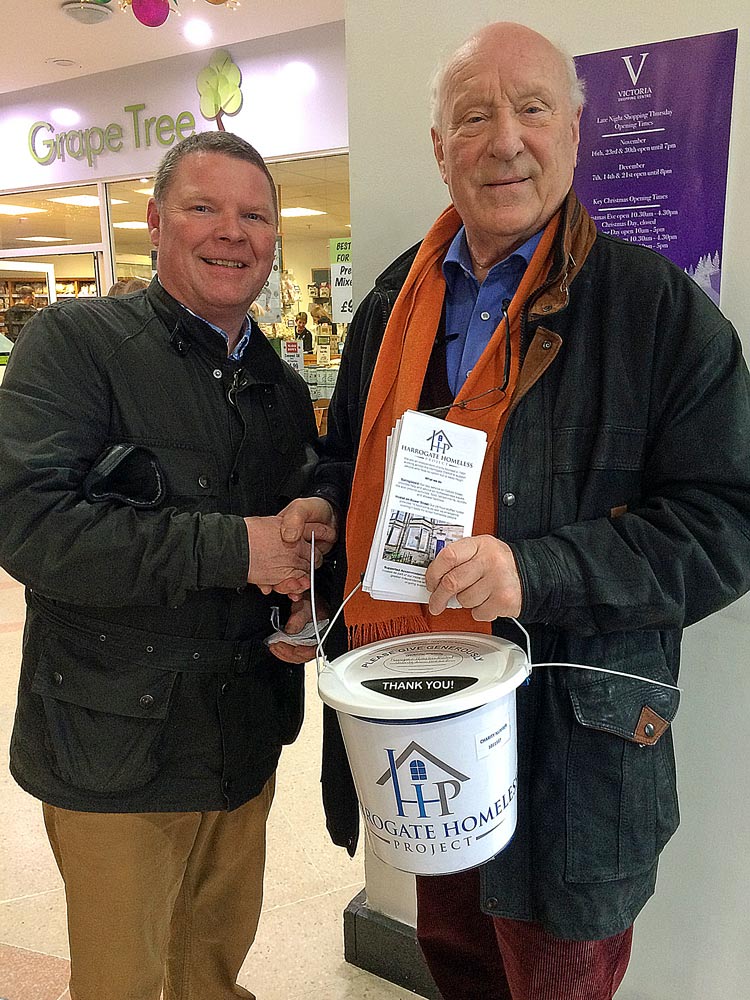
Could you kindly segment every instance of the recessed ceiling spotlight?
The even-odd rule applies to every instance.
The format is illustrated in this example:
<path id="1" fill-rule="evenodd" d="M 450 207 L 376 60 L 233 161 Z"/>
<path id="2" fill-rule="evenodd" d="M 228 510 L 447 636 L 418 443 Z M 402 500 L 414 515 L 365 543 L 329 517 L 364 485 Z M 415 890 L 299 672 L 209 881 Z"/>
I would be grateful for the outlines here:
<path id="1" fill-rule="evenodd" d="M 64 0 L 60 7 L 63 13 L 80 23 L 90 25 L 101 23 L 111 17 L 113 11 L 109 6 L 105 6 L 92 0 Z"/>
<path id="2" fill-rule="evenodd" d="M 45 64 L 57 66 L 61 68 L 69 68 L 73 67 L 82 68 L 81 64 L 72 59 L 66 58 L 56 58 L 49 58 L 45 60 Z"/>

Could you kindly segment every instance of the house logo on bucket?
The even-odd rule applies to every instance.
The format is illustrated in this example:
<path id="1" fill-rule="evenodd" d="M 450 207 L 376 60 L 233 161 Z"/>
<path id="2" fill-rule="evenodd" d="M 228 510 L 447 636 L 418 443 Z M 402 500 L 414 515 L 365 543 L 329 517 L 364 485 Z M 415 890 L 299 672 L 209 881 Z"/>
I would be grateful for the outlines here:
<path id="1" fill-rule="evenodd" d="M 398 817 L 407 816 L 405 805 L 416 805 L 418 818 L 425 818 L 430 815 L 426 807 L 433 804 L 439 805 L 438 816 L 453 815 L 449 803 L 459 795 L 462 783 L 470 778 L 432 754 L 413 740 L 397 758 L 393 749 L 386 750 L 390 767 L 377 780 L 377 785 L 384 785 L 392 779 Z M 432 782 L 430 786 L 434 790 L 435 798 L 425 798 L 425 791 L 427 787 L 427 767 L 423 759 L 416 757 L 417 753 L 428 760 L 451 778 Z M 404 798 L 399 771 L 408 762 L 414 798 Z"/>
<path id="2" fill-rule="evenodd" d="M 492 794 L 485 780 L 476 773 L 477 782 L 414 740 L 401 751 L 383 747 L 389 765 L 375 781 L 375 786 L 384 789 L 391 784 L 393 796 L 386 802 L 381 791 L 367 803 L 363 797 L 361 803 L 369 834 L 381 842 L 385 855 L 375 851 L 381 859 L 405 870 L 425 874 L 462 870 L 480 863 L 498 852 L 512 835 L 515 824 L 517 777 L 507 775 L 503 791 Z M 505 834 L 499 829 L 507 818 L 511 820 Z"/>

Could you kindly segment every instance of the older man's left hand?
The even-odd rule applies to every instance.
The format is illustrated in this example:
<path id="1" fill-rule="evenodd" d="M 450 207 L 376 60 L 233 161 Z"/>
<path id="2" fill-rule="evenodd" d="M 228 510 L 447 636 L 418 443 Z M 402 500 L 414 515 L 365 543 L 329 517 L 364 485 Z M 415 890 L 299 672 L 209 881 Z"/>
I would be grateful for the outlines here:
<path id="1" fill-rule="evenodd" d="M 463 608 L 471 609 L 473 618 L 478 621 L 491 621 L 499 617 L 518 617 L 522 604 L 522 588 L 512 551 L 506 543 L 490 535 L 482 535 L 460 539 L 445 546 L 426 571 L 425 583 L 430 592 L 429 611 L 435 616 L 444 611 L 451 598 L 456 597 Z"/>
<path id="2" fill-rule="evenodd" d="M 288 663 L 305 663 L 315 658 L 316 640 L 311 643 L 302 645 L 295 645 L 281 641 L 273 643 L 269 646 L 270 651 L 278 658 Z M 312 604 L 309 594 L 305 594 L 297 601 L 293 602 L 284 630 L 289 635 L 294 635 L 302 630 L 308 622 L 312 621 Z M 316 603 L 317 618 L 321 621 L 329 615 L 327 609 L 319 599 Z"/>

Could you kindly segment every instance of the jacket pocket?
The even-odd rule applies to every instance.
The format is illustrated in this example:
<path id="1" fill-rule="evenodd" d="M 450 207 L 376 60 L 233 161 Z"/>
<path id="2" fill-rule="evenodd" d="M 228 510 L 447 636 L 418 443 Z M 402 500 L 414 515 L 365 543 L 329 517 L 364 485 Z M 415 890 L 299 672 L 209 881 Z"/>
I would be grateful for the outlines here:
<path id="1" fill-rule="evenodd" d="M 255 700 L 260 702 L 267 697 L 267 711 L 263 719 L 263 731 L 268 741 L 274 746 L 292 744 L 297 737 L 303 721 L 304 711 L 304 664 L 287 664 L 275 658 L 271 661 L 266 659 L 258 668 L 257 673 L 259 683 Z"/>
<path id="2" fill-rule="evenodd" d="M 604 425 L 596 427 L 562 427 L 554 432 L 552 462 L 553 484 L 551 518 L 552 526 L 567 525 L 572 521 L 607 516 L 613 508 L 628 504 L 633 505 L 640 497 L 645 450 L 646 431 L 640 428 Z"/>
<path id="3" fill-rule="evenodd" d="M 574 716 L 567 759 L 566 818 L 566 880 L 573 882 L 602 882 L 630 877 L 650 869 L 679 822 L 674 754 L 670 725 L 679 705 L 679 691 L 644 681 L 572 671 L 569 693 Z M 607 668 L 634 673 L 667 684 L 674 683 L 662 656 L 654 649 L 653 654 L 630 657 L 623 661 L 607 662 Z"/>
<path id="4" fill-rule="evenodd" d="M 293 743 L 299 734 L 302 725 L 304 714 L 304 664 L 279 664 L 282 668 L 281 675 L 276 681 L 275 692 L 279 707 L 280 727 L 280 742 L 284 745 Z"/>
<path id="5" fill-rule="evenodd" d="M 32 691 L 42 698 L 47 726 L 47 738 L 52 768 L 61 780 L 77 788 L 104 794 L 120 793 L 142 787 L 156 775 L 160 767 L 161 739 L 177 674 L 117 659 L 110 654 L 105 657 L 81 645 L 72 646 L 66 637 L 56 635 L 46 639 L 32 684 Z"/>

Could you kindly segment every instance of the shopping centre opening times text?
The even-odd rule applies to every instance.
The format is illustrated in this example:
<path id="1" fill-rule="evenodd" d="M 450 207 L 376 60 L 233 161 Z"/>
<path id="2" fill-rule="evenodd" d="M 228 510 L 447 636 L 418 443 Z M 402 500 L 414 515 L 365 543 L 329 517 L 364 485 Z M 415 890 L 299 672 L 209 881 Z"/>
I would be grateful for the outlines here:
<path id="1" fill-rule="evenodd" d="M 622 182 L 650 182 L 671 177 L 675 171 L 669 164 L 669 155 L 677 150 L 678 144 L 664 135 L 666 128 L 643 128 L 656 120 L 654 111 L 639 115 L 597 117 L 597 126 L 633 130 L 602 134 L 602 140 L 616 138 L 619 142 L 600 148 L 591 149 L 590 155 L 598 171 L 592 172 L 590 177 L 600 190 L 612 185 L 612 193 L 622 191 Z M 601 230 L 661 252 L 666 250 L 678 240 L 676 219 L 680 211 L 668 207 L 669 197 L 668 193 L 655 191 L 647 194 L 609 197 L 603 195 L 592 199 L 593 218 Z M 671 109 L 658 112 L 659 119 L 671 117 Z"/>

